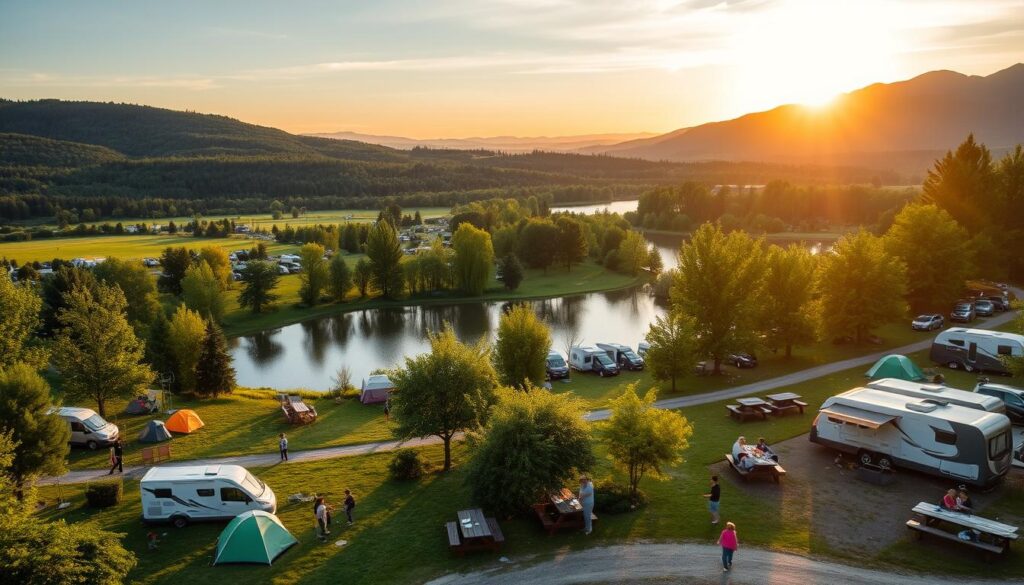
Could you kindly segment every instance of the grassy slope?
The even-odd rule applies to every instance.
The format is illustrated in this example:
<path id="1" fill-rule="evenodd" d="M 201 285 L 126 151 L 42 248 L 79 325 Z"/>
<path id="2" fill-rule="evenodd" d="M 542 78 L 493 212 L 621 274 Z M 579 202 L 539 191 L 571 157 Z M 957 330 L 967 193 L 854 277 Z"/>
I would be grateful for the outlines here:
<path id="1" fill-rule="evenodd" d="M 126 235 L 124 236 L 95 236 L 31 240 L 26 242 L 8 242 L 0 243 L 0 256 L 15 260 L 20 264 L 35 261 L 45 262 L 57 258 L 68 260 L 79 257 L 88 258 L 101 258 L 112 257 L 138 259 L 149 257 L 159 257 L 164 248 L 184 246 L 193 249 L 214 245 L 231 251 L 251 248 L 256 244 L 255 240 L 237 237 L 225 238 L 197 238 L 188 236 L 166 235 L 159 236 L 143 235 Z M 268 242 L 270 254 L 279 254 L 297 249 L 295 245 Z"/>
<path id="2" fill-rule="evenodd" d="M 82 507 L 81 486 L 63 487 L 64 496 L 76 504 L 63 514 L 49 509 L 46 517 L 62 516 L 72 521 L 94 521 L 106 528 L 126 533 L 125 544 L 140 556 L 140 565 L 131 578 L 142 583 L 182 582 L 213 583 L 226 579 L 313 583 L 412 583 L 446 572 L 493 566 L 494 555 L 483 554 L 463 560 L 451 557 L 446 550 L 441 524 L 470 503 L 460 468 L 448 476 L 433 475 L 414 485 L 387 481 L 388 454 L 382 454 L 332 461 L 278 466 L 255 471 L 274 488 L 282 504 L 278 515 L 301 542 L 271 567 L 208 567 L 213 547 L 222 524 L 192 526 L 184 530 L 159 529 L 167 534 L 159 552 L 145 550 L 145 529 L 138 521 L 138 483 L 126 483 L 126 501 L 116 508 L 96 512 Z M 766 437 L 773 443 L 805 433 L 813 415 L 785 417 L 741 425 L 724 416 L 721 402 L 682 410 L 695 427 L 685 462 L 670 471 L 670 480 L 643 482 L 652 504 L 637 512 L 619 516 L 603 515 L 597 531 L 589 540 L 577 534 L 544 537 L 530 517 L 501 522 L 509 543 L 503 554 L 515 558 L 623 541 L 691 540 L 711 543 L 717 534 L 706 522 L 705 504 L 700 495 L 706 487 L 708 465 L 719 460 L 738 433 Z M 732 487 L 733 476 L 725 476 L 723 513 L 728 518 L 743 518 L 744 543 L 802 553 L 834 554 L 838 551 L 825 550 L 808 527 L 812 502 L 787 502 L 787 511 L 765 509 L 763 502 Z M 351 542 L 343 549 L 316 543 L 308 504 L 284 504 L 289 493 L 316 491 L 326 492 L 330 500 L 339 501 L 345 488 L 351 488 L 359 499 L 357 524 L 351 528 L 336 527 L 336 536 Z M 1018 575 L 1024 568 L 1024 555 L 1016 551 L 1004 562 L 986 565 L 970 554 L 943 559 L 939 567 L 951 572 L 981 574 L 991 577 Z M 830 395 L 863 382 L 863 368 L 856 368 L 790 387 L 816 407 Z M 876 558 L 859 560 L 934 570 L 936 559 L 915 543 L 900 544 Z M 969 388 L 974 376 L 955 371 L 948 376 L 951 384 Z M 602 450 L 596 477 L 606 477 L 614 473 Z M 437 463 L 439 448 L 423 448 L 422 453 Z M 1021 508 L 1019 497 L 996 505 Z M 41 494 L 52 502 L 55 488 L 48 488 Z M 465 461 L 464 447 L 457 447 L 457 461 Z M 915 355 L 920 364 L 927 356 Z"/>

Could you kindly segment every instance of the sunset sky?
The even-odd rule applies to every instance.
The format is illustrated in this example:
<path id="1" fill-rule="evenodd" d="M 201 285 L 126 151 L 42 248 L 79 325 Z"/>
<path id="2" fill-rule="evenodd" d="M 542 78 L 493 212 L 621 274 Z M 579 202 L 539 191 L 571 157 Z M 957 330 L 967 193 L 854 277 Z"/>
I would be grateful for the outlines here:
<path id="1" fill-rule="evenodd" d="M 822 103 L 836 93 L 880 81 L 895 81 L 940 68 L 984 76 L 1024 59 L 1024 0 L 849 1 L 815 0 L 536 0 L 212 1 L 0 1 L 0 97 L 16 99 L 55 98 L 127 102 L 222 114 L 295 132 L 350 131 L 426 138 L 495 135 L 531 136 L 644 131 L 661 132 L 793 102 Z"/>

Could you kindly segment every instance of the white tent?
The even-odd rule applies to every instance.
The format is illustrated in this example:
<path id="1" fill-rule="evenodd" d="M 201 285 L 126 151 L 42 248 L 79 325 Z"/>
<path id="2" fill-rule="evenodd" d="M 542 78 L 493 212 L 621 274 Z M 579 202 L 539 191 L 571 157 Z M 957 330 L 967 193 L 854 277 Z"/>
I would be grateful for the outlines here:
<path id="1" fill-rule="evenodd" d="M 386 401 L 389 395 L 390 391 L 394 390 L 394 385 L 386 375 L 372 375 L 368 378 L 363 380 L 360 399 L 363 404 L 382 403 Z"/>

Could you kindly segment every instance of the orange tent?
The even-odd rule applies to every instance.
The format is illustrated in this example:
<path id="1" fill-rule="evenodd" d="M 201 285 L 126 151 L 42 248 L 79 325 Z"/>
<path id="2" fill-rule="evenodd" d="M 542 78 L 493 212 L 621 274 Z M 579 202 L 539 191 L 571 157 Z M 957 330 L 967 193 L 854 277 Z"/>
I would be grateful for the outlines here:
<path id="1" fill-rule="evenodd" d="M 188 434 L 204 426 L 204 423 L 194 411 L 189 409 L 183 409 L 177 411 L 169 417 L 165 423 L 166 428 L 173 432 Z"/>

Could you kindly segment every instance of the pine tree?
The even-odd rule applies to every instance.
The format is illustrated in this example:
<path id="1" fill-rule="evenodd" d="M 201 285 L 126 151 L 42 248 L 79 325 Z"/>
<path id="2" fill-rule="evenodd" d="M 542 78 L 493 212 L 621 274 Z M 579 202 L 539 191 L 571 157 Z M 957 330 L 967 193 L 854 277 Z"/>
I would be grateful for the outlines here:
<path id="1" fill-rule="evenodd" d="M 226 340 L 221 332 L 212 321 L 207 320 L 205 337 L 203 341 L 195 371 L 195 393 L 200 396 L 217 396 L 231 393 L 236 385 L 235 371 L 232 365 L 232 359 L 227 350 Z"/>

